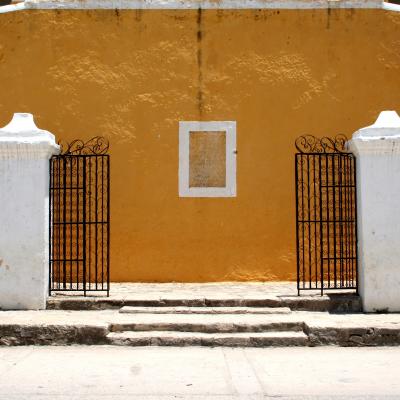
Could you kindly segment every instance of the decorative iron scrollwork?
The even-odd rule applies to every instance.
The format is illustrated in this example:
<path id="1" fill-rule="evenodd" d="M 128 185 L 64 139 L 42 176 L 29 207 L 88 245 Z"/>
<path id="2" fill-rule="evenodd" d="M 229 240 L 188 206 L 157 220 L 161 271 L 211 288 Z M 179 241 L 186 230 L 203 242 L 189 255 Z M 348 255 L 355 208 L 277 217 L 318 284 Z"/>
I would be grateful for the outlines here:
<path id="1" fill-rule="evenodd" d="M 314 136 L 310 135 L 306 135 L 298 137 L 295 142 L 295 146 L 299 153 L 315 153 L 319 154 L 326 153 L 347 153 L 346 143 L 348 139 L 345 135 L 340 134 L 333 138 L 327 137 L 318 138 Z"/>
<path id="2" fill-rule="evenodd" d="M 97 136 L 85 142 L 83 140 L 77 139 L 69 143 L 65 142 L 60 142 L 59 144 L 61 148 L 61 155 L 103 155 L 107 153 L 109 148 L 109 142 L 105 137 Z"/>

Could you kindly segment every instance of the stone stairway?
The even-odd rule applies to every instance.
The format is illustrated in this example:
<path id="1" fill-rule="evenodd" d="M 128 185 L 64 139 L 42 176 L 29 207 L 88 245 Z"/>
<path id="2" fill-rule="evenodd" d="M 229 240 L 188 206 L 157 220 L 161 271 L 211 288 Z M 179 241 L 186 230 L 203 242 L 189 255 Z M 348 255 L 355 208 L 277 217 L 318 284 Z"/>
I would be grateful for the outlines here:
<path id="1" fill-rule="evenodd" d="M 156 345 L 161 346 L 232 346 L 251 347 L 281 346 L 307 346 L 309 341 L 308 337 L 304 332 L 303 322 L 291 318 L 291 310 L 286 307 L 192 307 L 183 306 L 171 307 L 137 307 L 125 306 L 120 309 L 120 314 L 129 314 L 131 318 L 126 317 L 124 322 L 110 324 L 110 332 L 107 336 L 108 343 L 115 345 L 142 346 Z"/>
<path id="2" fill-rule="evenodd" d="M 383 334 L 371 335 L 369 329 L 360 329 L 356 323 L 356 330 L 348 329 L 348 318 L 345 326 L 329 322 L 332 316 L 338 313 L 358 313 L 361 309 L 360 297 L 353 292 L 325 293 L 322 297 L 319 292 L 297 294 L 295 282 L 251 283 L 223 282 L 216 283 L 113 283 L 110 297 L 105 297 L 100 294 L 91 294 L 86 297 L 81 295 L 64 293 L 54 293 L 48 300 L 49 315 L 59 316 L 68 315 L 68 334 L 61 335 L 57 326 L 49 327 L 49 333 L 41 342 L 61 343 L 104 344 L 138 346 L 158 345 L 163 346 L 311 346 L 325 344 L 353 345 L 355 339 L 358 343 L 383 342 L 397 343 L 397 336 L 390 336 L 390 340 L 383 339 Z M 31 343 L 30 339 L 23 337 L 17 331 L 18 343 Z M 77 318 L 75 322 L 70 319 Z"/>

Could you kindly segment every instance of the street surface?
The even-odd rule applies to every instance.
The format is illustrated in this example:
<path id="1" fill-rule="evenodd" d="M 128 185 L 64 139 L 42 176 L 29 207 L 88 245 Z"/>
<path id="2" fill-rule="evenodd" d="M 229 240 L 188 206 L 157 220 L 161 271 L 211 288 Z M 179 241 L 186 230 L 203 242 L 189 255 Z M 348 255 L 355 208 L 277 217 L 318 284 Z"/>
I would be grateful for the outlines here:
<path id="1" fill-rule="evenodd" d="M 346 399 L 400 399 L 400 347 L 360 348 L 321 347 L 317 348 L 212 348 L 189 347 L 183 348 L 163 347 L 72 346 L 68 347 L 0 347 L 0 400 L 28 399 L 33 400 L 43 399 L 68 400 L 115 400 L 131 399 L 156 400 L 193 399 L 197 400 L 270 399 L 288 400 L 313 399 L 333 400 Z"/>

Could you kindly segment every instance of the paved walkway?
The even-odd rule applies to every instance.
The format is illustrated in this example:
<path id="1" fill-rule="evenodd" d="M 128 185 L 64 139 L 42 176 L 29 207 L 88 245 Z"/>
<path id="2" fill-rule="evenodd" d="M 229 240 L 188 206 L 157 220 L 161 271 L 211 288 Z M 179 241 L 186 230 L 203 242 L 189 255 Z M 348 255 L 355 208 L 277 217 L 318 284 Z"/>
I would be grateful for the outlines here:
<path id="1" fill-rule="evenodd" d="M 299 400 L 345 400 L 400 399 L 400 381 L 397 376 L 400 369 L 400 348 L 276 348 L 272 349 L 186 348 L 127 348 L 103 346 L 71 346 L 67 347 L 26 347 L 0 348 L 0 400 L 123 400 L 127 399 L 144 400 L 258 400 L 264 399 Z"/>

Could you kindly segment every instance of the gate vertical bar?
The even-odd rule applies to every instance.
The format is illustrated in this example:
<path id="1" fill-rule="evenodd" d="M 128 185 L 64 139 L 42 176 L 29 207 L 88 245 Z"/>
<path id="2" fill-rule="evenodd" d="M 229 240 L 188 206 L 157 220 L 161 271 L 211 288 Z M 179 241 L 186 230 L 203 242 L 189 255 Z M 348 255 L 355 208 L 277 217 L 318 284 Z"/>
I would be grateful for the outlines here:
<path id="1" fill-rule="evenodd" d="M 348 277 L 347 270 L 347 256 L 346 252 L 347 248 L 346 231 L 346 209 L 347 205 L 346 200 L 346 180 L 345 169 L 347 157 L 343 157 L 342 164 L 343 171 L 342 176 L 342 181 L 343 183 L 341 193 L 342 191 L 342 199 L 343 203 L 342 212 L 342 236 L 343 240 L 342 245 L 342 258 L 343 256 L 342 271 L 343 276 L 342 279 L 342 284 L 345 285 L 347 281 Z"/>
<path id="2" fill-rule="evenodd" d="M 108 154 L 107 157 L 107 209 L 107 296 L 109 296 L 110 286 L 110 184 L 111 186 L 110 179 L 110 158 Z"/>
<path id="3" fill-rule="evenodd" d="M 301 208 L 302 214 L 301 216 L 302 220 L 301 224 L 302 242 L 301 240 L 302 246 L 302 266 L 301 264 L 302 269 L 303 285 L 305 284 L 305 242 L 304 221 L 305 217 L 304 200 L 304 156 L 300 154 L 301 164 Z"/>
<path id="4" fill-rule="evenodd" d="M 324 279 L 323 258 L 323 217 L 322 196 L 323 196 L 322 191 L 322 156 L 318 156 L 319 166 L 319 210 L 320 228 L 319 232 L 320 246 L 320 266 L 321 288 L 321 296 L 323 295 L 324 285 Z"/>
<path id="5" fill-rule="evenodd" d="M 86 267 L 87 269 L 86 260 L 86 206 L 86 193 L 87 189 L 86 178 L 86 161 L 87 157 L 83 156 L 82 158 L 83 162 L 83 200 L 82 198 L 83 206 L 83 234 L 82 255 L 83 263 L 82 267 L 83 271 L 83 286 L 84 294 L 86 297 Z"/>
<path id="6" fill-rule="evenodd" d="M 104 289 L 104 278 L 103 280 L 104 274 L 104 194 L 104 156 L 102 156 L 101 159 L 101 178 L 102 176 L 101 183 L 101 223 L 102 221 L 101 228 L 101 249 L 102 253 L 101 262 L 101 267 L 102 285 L 102 289 Z"/>
<path id="7" fill-rule="evenodd" d="M 67 159 L 63 157 L 63 184 L 62 188 L 63 192 L 63 242 L 63 275 L 63 288 L 66 289 L 66 247 L 67 243 L 66 236 L 66 211 L 67 207 L 66 196 L 66 179 L 67 171 L 66 173 L 67 165 Z"/>
<path id="8" fill-rule="evenodd" d="M 350 172 L 349 170 L 350 182 L 351 185 L 350 190 L 350 198 L 352 203 L 355 201 L 353 189 L 354 180 L 352 175 L 354 172 L 353 166 L 353 162 L 354 158 L 352 156 L 350 159 Z M 350 248 L 351 260 L 351 282 L 354 283 L 355 276 L 354 275 L 354 267 L 353 258 L 355 250 L 354 245 L 354 241 L 352 240 L 349 242 L 351 243 Z M 353 239 L 354 235 L 354 230 L 353 221 L 355 218 L 354 211 L 352 207 L 350 209 L 350 232 Z M 357 242 L 355 245 L 357 246 Z"/>
<path id="9" fill-rule="evenodd" d="M 98 157 L 95 157 L 95 175 L 96 173 L 95 180 L 95 232 L 95 287 L 97 291 L 98 285 L 98 227 L 99 229 L 98 220 Z"/>
<path id="10" fill-rule="evenodd" d="M 336 220 L 337 222 L 336 213 L 336 158 L 334 153 L 332 156 L 331 154 L 332 160 L 332 177 L 333 199 L 333 230 L 334 234 L 333 239 L 333 249 L 334 271 L 334 284 L 335 290 L 337 287 L 337 256 L 336 252 L 337 246 L 337 229 Z"/>
<path id="11" fill-rule="evenodd" d="M 342 180 L 343 156 L 338 156 L 338 186 L 339 216 L 339 221 L 338 225 L 339 231 L 339 277 L 340 287 L 343 287 L 344 284 L 343 279 L 343 249 L 343 184 Z"/>
<path id="12" fill-rule="evenodd" d="M 72 287 L 73 283 L 73 261 L 72 263 L 73 257 L 72 251 L 73 237 L 73 213 L 72 215 L 73 209 L 73 174 L 73 162 L 72 158 L 69 158 L 69 164 L 70 168 L 69 175 L 69 209 L 70 213 L 69 218 L 69 253 L 69 258 L 72 260 L 69 262 L 70 278 L 70 287 Z"/>
<path id="13" fill-rule="evenodd" d="M 309 282 L 311 287 L 312 281 L 312 256 L 311 247 L 312 249 L 311 242 L 311 220 L 310 189 L 310 170 L 309 159 L 310 155 L 308 154 L 306 155 L 307 161 L 307 209 L 308 231 L 308 247 L 309 275 Z"/>
<path id="14" fill-rule="evenodd" d="M 313 185 L 312 189 L 313 195 L 313 213 L 314 215 L 312 224 L 314 233 L 313 241 L 314 247 L 314 260 L 315 266 L 316 282 L 318 279 L 318 274 L 320 271 L 318 263 L 318 250 L 317 229 L 318 225 L 317 220 L 318 220 L 317 215 L 318 206 L 317 205 L 317 197 L 316 192 L 317 194 L 316 169 L 316 158 L 313 154 L 312 159 L 312 164 L 313 172 L 312 181 Z"/>
<path id="15" fill-rule="evenodd" d="M 76 248 L 75 250 L 77 262 L 77 270 L 76 274 L 77 278 L 77 288 L 79 291 L 80 264 L 81 260 L 80 253 L 80 245 L 79 247 L 80 239 L 80 173 L 81 173 L 80 169 L 80 165 L 81 157 L 76 157 L 77 170 L 76 173 L 76 215 Z"/>
<path id="16" fill-rule="evenodd" d="M 57 175 L 58 179 L 57 192 L 57 198 L 58 202 L 57 206 L 58 214 L 58 233 L 57 256 L 58 261 L 57 259 L 58 280 L 57 278 L 58 285 L 58 289 L 62 288 L 61 287 L 61 258 L 62 260 L 61 252 L 61 248 L 62 244 L 61 235 L 62 230 L 61 229 L 61 220 L 62 220 L 61 216 L 62 208 L 61 203 L 62 205 L 61 196 L 61 173 L 62 158 L 57 158 Z"/>
<path id="17" fill-rule="evenodd" d="M 326 177 L 326 181 L 325 183 L 327 195 L 326 200 L 327 213 L 326 222 L 327 232 L 326 230 L 327 246 L 326 256 L 327 266 L 327 270 L 328 282 L 327 287 L 330 288 L 331 286 L 331 280 L 330 257 L 330 245 L 331 247 L 330 234 L 331 229 L 330 224 L 330 197 L 329 174 L 329 164 L 330 157 L 327 153 L 327 155 L 325 155 L 326 165 L 326 174 L 325 172 Z"/>
<path id="18" fill-rule="evenodd" d="M 48 286 L 49 284 L 48 291 L 49 295 L 51 295 L 52 283 L 53 272 L 52 271 L 53 265 L 51 261 L 53 257 L 52 256 L 52 250 L 53 242 L 52 238 L 53 232 L 53 214 L 52 209 L 54 190 L 53 191 L 54 182 L 53 184 L 54 178 L 54 166 L 53 158 L 50 158 L 49 163 L 50 167 L 49 172 L 49 251 L 49 279 Z"/>
<path id="19" fill-rule="evenodd" d="M 92 254 L 92 235 L 91 237 L 92 231 L 92 161 L 90 155 L 86 159 L 89 164 L 88 171 L 88 177 L 87 175 L 88 183 L 87 191 L 88 213 L 88 245 L 86 249 L 87 251 L 87 257 L 86 257 L 89 267 L 87 268 L 88 276 L 87 282 L 89 290 L 91 289 L 91 276 Z"/>
<path id="20" fill-rule="evenodd" d="M 296 250 L 297 258 L 296 256 L 297 278 L 297 291 L 299 296 L 300 294 L 300 262 L 299 229 L 299 198 L 298 200 L 299 194 L 299 189 L 298 184 L 299 186 L 298 170 L 299 166 L 298 165 L 298 160 L 301 155 L 299 154 L 295 154 L 295 196 L 296 218 Z"/>
<path id="21" fill-rule="evenodd" d="M 355 269 L 356 281 L 356 293 L 359 294 L 359 286 L 358 259 L 359 261 L 358 252 L 359 252 L 358 247 L 358 231 L 357 220 L 358 222 L 357 215 L 358 212 L 357 207 L 358 202 L 357 199 L 357 182 L 356 163 L 355 156 L 352 156 L 353 172 L 353 177 L 354 185 L 353 189 L 354 193 L 354 204 L 353 204 L 355 212 L 354 215 L 355 215 L 353 225 L 354 223 L 354 231 L 355 241 L 354 239 L 355 247 L 355 262 L 353 259 L 353 269 Z"/>

